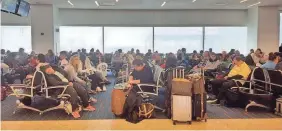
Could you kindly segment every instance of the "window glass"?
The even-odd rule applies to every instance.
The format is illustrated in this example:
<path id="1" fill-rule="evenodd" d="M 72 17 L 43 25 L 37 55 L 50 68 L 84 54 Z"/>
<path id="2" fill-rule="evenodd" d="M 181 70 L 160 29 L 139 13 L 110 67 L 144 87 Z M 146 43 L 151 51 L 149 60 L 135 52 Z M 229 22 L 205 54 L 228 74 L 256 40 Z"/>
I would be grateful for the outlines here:
<path id="1" fill-rule="evenodd" d="M 25 52 L 30 53 L 32 49 L 31 38 L 31 26 L 1 26 L 1 49 L 9 50 L 12 52 L 16 52 L 20 49 L 18 48 L 24 48 L 25 50 Z"/>
<path id="2" fill-rule="evenodd" d="M 207 50 L 210 48 L 212 48 L 214 53 L 222 53 L 220 52 L 225 51 L 229 52 L 232 49 L 239 50 L 241 54 L 246 54 L 248 53 L 247 48 L 247 27 L 205 27 L 205 50 Z"/>
<path id="3" fill-rule="evenodd" d="M 66 51 L 73 51 L 73 52 L 83 48 L 87 50 L 88 53 L 90 49 L 93 48 L 96 50 L 99 49 L 102 53 L 102 48 L 103 48 L 102 44 L 103 40 L 102 42 L 103 37 L 102 36 L 102 27 L 75 27 L 67 26 L 64 26 L 60 27 L 60 43 L 59 50 L 61 51 L 65 50 Z"/>
<path id="4" fill-rule="evenodd" d="M 176 53 L 178 49 L 185 48 L 186 48 L 187 53 L 192 53 L 193 51 L 194 50 L 199 51 L 198 52 L 203 49 L 203 28 L 201 27 L 155 27 L 154 30 L 154 39 L 155 51 L 161 52 L 163 53 L 167 53 L 171 52 Z"/>
<path id="5" fill-rule="evenodd" d="M 104 39 L 105 53 L 111 53 L 117 51 L 118 49 L 122 49 L 124 53 L 125 52 L 132 50 L 130 48 L 139 49 L 141 53 L 146 53 L 148 49 L 152 49 L 153 47 L 153 27 L 104 27 Z"/>

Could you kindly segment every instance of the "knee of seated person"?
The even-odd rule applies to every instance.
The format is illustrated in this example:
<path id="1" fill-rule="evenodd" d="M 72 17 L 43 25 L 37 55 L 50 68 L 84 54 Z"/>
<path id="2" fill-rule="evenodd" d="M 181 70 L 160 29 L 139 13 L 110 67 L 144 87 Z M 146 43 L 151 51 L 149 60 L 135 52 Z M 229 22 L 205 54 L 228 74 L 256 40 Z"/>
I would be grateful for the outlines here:
<path id="1" fill-rule="evenodd" d="M 231 86 L 232 86 L 230 82 L 224 82 L 222 85 L 223 88 L 231 88 Z"/>

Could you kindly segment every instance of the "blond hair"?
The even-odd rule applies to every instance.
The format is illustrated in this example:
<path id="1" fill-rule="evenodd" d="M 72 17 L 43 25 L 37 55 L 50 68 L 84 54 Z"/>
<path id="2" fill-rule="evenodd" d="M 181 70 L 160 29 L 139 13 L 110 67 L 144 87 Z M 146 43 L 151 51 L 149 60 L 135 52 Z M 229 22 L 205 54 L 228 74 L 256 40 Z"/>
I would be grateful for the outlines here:
<path id="1" fill-rule="evenodd" d="M 80 63 L 81 62 L 79 56 L 75 55 L 71 57 L 69 62 L 74 68 L 76 72 L 78 71 Z"/>

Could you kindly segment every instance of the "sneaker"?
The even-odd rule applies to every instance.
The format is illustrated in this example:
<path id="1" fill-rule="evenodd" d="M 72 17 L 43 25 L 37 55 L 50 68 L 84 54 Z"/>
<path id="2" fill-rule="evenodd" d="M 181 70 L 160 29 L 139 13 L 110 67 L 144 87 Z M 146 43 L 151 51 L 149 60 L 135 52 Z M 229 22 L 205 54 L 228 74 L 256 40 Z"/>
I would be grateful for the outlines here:
<path id="1" fill-rule="evenodd" d="M 106 89 L 106 86 L 103 86 L 103 90 L 105 93 Z"/>
<path id="2" fill-rule="evenodd" d="M 209 104 L 217 102 L 217 99 L 213 99 L 209 98 L 211 99 L 207 100 L 207 104 L 208 102 Z"/>
<path id="3" fill-rule="evenodd" d="M 79 111 L 74 111 L 76 112 L 72 112 L 72 116 L 77 119 L 77 118 L 81 118 L 80 117 Z"/>
<path id="4" fill-rule="evenodd" d="M 220 101 L 216 99 L 214 100 L 207 101 L 207 103 L 214 105 L 220 105 Z"/>
<path id="5" fill-rule="evenodd" d="M 99 87 L 97 87 L 96 90 L 97 92 L 101 92 L 103 90 Z"/>
<path id="6" fill-rule="evenodd" d="M 96 108 L 90 105 L 88 106 L 82 110 L 86 111 L 95 111 L 96 109 Z"/>

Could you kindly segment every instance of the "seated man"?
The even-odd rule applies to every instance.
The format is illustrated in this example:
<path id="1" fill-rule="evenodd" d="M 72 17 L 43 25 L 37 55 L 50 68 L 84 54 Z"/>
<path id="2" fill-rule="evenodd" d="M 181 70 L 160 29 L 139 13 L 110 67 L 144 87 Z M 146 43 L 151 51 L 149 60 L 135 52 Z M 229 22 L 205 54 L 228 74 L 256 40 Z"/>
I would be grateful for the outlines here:
<path id="1" fill-rule="evenodd" d="M 129 84 L 134 86 L 135 89 L 140 90 L 135 86 L 133 85 L 135 84 L 141 84 L 139 83 L 146 84 L 154 84 L 153 77 L 153 73 L 151 69 L 143 63 L 143 61 L 139 59 L 135 59 L 133 62 L 134 70 L 130 75 L 129 78 L 129 82 L 128 82 Z M 152 88 L 150 87 L 142 87 L 142 90 L 146 92 L 153 92 Z"/>
<path id="2" fill-rule="evenodd" d="M 70 85 L 69 86 L 65 93 L 71 95 L 71 99 L 72 107 L 74 112 L 72 114 L 75 118 L 79 118 L 80 117 L 78 108 L 79 102 L 78 96 L 81 98 L 82 104 L 84 108 L 84 110 L 94 111 L 96 109 L 90 105 L 89 102 L 89 96 L 85 88 L 82 88 L 75 83 L 69 82 L 66 76 L 67 76 L 66 72 L 64 72 L 64 70 L 57 67 L 52 67 L 48 65 L 47 65 L 39 67 L 41 68 L 39 69 L 45 73 L 46 73 L 46 78 L 49 86 Z"/>
<path id="3" fill-rule="evenodd" d="M 229 73 L 228 76 L 225 76 L 224 79 L 219 79 L 211 81 L 212 87 L 215 95 L 217 96 L 215 100 L 209 101 L 209 103 L 218 104 L 220 103 L 220 100 L 222 100 L 225 98 L 225 94 L 228 89 L 237 85 L 242 86 L 244 83 L 244 79 L 245 81 L 251 72 L 251 70 L 248 65 L 244 62 L 240 56 L 236 56 L 233 60 L 234 65 L 235 65 Z M 243 79 L 243 80 L 239 82 L 235 83 L 236 82 L 232 79 Z"/>

